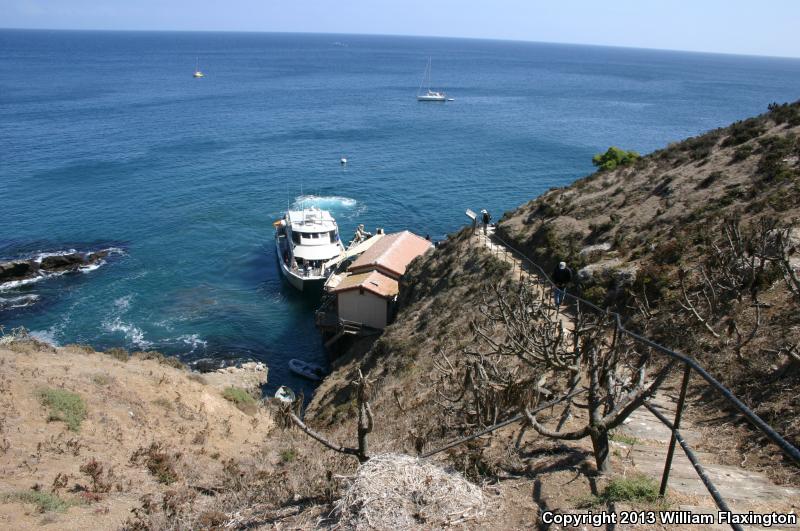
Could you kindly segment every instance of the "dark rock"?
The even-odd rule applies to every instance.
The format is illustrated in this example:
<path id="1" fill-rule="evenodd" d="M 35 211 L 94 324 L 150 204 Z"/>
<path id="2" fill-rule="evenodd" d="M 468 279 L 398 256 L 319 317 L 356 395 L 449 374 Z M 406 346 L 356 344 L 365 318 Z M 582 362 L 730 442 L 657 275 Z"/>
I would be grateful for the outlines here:
<path id="1" fill-rule="evenodd" d="M 109 250 L 102 250 L 90 254 L 86 256 L 86 261 L 89 265 L 97 262 L 109 256 L 110 252 Z"/>
<path id="2" fill-rule="evenodd" d="M 38 262 L 34 260 L 13 260 L 0 263 L 0 283 L 29 279 L 42 275 L 77 271 L 82 267 L 98 263 L 110 255 L 112 251 L 107 249 L 89 253 L 74 252 L 65 254 L 45 256 Z"/>
<path id="3" fill-rule="evenodd" d="M 41 269 L 47 271 L 62 271 L 75 269 L 86 264 L 85 259 L 83 254 L 77 253 L 70 253 L 72 254 L 49 256 L 42 259 L 40 266 Z"/>
<path id="4" fill-rule="evenodd" d="M 32 261 L 13 261 L 0 263 L 0 282 L 19 280 L 30 278 L 36 275 L 37 271 L 37 264 Z"/>

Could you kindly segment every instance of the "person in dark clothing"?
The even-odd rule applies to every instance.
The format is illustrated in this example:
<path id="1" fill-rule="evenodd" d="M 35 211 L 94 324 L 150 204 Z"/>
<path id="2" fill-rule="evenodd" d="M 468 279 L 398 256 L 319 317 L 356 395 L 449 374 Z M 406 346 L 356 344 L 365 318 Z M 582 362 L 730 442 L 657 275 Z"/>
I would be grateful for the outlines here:
<path id="1" fill-rule="evenodd" d="M 483 229 L 484 234 L 487 234 L 487 229 L 490 219 L 491 221 L 491 216 L 487 210 L 485 209 L 481 210 Z"/>
<path id="2" fill-rule="evenodd" d="M 565 262 L 561 261 L 555 269 L 552 275 L 552 279 L 556 286 L 554 293 L 555 305 L 560 306 L 566 292 L 566 287 L 572 279 L 572 271 L 567 267 Z"/>

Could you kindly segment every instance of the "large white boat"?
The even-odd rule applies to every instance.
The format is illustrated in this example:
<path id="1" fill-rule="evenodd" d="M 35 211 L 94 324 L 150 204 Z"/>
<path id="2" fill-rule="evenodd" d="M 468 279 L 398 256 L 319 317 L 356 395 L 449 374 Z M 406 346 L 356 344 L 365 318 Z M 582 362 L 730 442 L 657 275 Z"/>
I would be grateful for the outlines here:
<path id="1" fill-rule="evenodd" d="M 311 286 L 320 287 L 331 272 L 326 263 L 340 256 L 345 250 L 340 238 L 338 227 L 330 212 L 313 207 L 300 210 L 288 210 L 282 219 L 274 222 L 277 254 L 281 271 L 292 286 L 301 291 L 306 290 Z"/>
<path id="2" fill-rule="evenodd" d="M 423 102 L 439 102 L 452 101 L 452 98 L 448 98 L 444 92 L 436 91 L 431 90 L 430 86 L 431 80 L 431 58 L 429 58 L 425 71 L 422 82 L 420 85 L 417 95 L 417 100 Z M 422 92 L 423 86 L 427 86 L 426 92 Z"/>

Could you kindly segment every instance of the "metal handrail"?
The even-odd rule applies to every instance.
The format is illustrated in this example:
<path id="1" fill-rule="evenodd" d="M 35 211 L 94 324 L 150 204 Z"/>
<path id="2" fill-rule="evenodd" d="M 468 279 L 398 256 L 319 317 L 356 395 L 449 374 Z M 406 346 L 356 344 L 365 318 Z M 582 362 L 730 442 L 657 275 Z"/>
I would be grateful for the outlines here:
<path id="1" fill-rule="evenodd" d="M 564 292 L 566 297 L 614 318 L 616 328 L 618 332 L 629 336 L 634 340 L 683 363 L 688 366 L 696 372 L 754 425 L 775 443 L 790 458 L 800 466 L 800 450 L 786 440 L 768 424 L 750 409 L 729 390 L 711 375 L 694 359 L 684 354 L 672 350 L 632 331 L 626 329 L 622 324 L 621 316 L 616 312 L 601 308 L 593 303 L 569 292 Z M 534 262 L 523 253 L 505 241 L 496 232 L 491 236 L 515 253 L 529 265 L 534 267 L 547 283 L 556 288 L 555 284 L 540 266 Z"/>
<path id="2" fill-rule="evenodd" d="M 660 496 L 665 496 L 676 443 L 680 445 L 720 510 L 730 511 L 724 499 L 705 471 L 694 453 L 679 431 L 680 424 L 692 370 L 696 372 L 732 406 L 782 450 L 795 464 L 800 465 L 800 450 L 789 442 L 702 367 L 697 361 L 686 355 L 670 349 L 634 332 L 628 330 L 623 326 L 620 314 L 609 309 L 604 309 L 581 297 L 563 290 L 565 297 L 613 318 L 616 333 L 626 335 L 635 341 L 684 364 L 684 372 L 678 404 L 676 408 L 675 419 L 671 422 L 651 404 L 646 401 L 644 405 L 661 422 L 671 431 L 671 437 L 660 487 Z M 506 253 L 510 250 L 519 257 L 522 262 L 533 267 L 543 284 L 549 284 L 551 288 L 559 289 L 542 267 L 522 252 L 502 239 L 495 230 L 491 237 L 484 232 L 484 237 L 491 241 L 492 237 L 503 245 L 502 252 Z M 447 445 L 444 449 L 452 447 L 496 428 L 492 427 L 479 433 Z M 741 525 L 731 523 L 731 527 L 738 531 L 742 529 Z M 506 425 L 521 417 L 517 416 L 501 424 Z M 431 455 L 436 452 L 429 452 L 425 455 Z"/>
<path id="3" fill-rule="evenodd" d="M 671 423 L 660 411 L 649 402 L 645 402 L 644 405 L 655 417 L 671 430 L 673 436 L 673 440 L 677 440 L 689 460 L 706 488 L 709 492 L 720 510 L 728 513 L 732 512 L 721 494 L 711 480 L 694 452 L 680 432 L 676 424 Z M 742 531 L 743 527 L 737 523 L 731 523 L 730 526 L 738 531 Z M 672 444 L 670 449 L 674 449 L 674 444 Z M 665 470 L 665 475 L 668 475 L 668 470 Z M 666 493 L 662 492 L 661 497 Z M 662 484 L 666 487 L 665 483 Z"/>
<path id="4" fill-rule="evenodd" d="M 444 446 L 426 452 L 419 455 L 420 458 L 427 458 L 439 453 L 497 430 L 498 429 L 522 420 L 525 415 L 520 412 L 512 417 L 488 427 L 471 435 L 452 441 Z M 540 405 L 530 411 L 530 414 L 535 414 L 581 394 L 586 391 L 583 389 L 579 389 L 548 402 Z"/>

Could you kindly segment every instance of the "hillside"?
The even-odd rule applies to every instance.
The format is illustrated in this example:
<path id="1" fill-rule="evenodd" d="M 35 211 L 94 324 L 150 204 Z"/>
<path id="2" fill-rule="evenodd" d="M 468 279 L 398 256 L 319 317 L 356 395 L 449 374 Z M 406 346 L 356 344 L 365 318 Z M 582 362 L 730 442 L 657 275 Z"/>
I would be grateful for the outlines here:
<path id="1" fill-rule="evenodd" d="M 800 295 L 775 260 L 767 261 L 724 300 L 721 296 L 714 310 L 694 304 L 718 338 L 688 310 L 681 308 L 680 271 L 684 271 L 684 288 L 693 300 L 699 295 L 695 269 L 702 265 L 705 271 L 722 274 L 715 261 L 737 259 L 724 256 L 726 221 L 735 220 L 744 247 L 757 244 L 749 236 L 763 221 L 770 223 L 763 245 L 775 247 L 774 235 L 785 229 L 786 258 L 796 273 L 800 263 L 800 151 L 800 103 L 772 107 L 769 113 L 669 146 L 612 171 L 601 170 L 564 188 L 554 189 L 502 217 L 497 228 L 498 235 L 548 270 L 563 259 L 579 273 L 577 287 L 583 296 L 621 312 L 629 321 L 627 325 L 697 358 L 749 401 L 750 405 L 797 442 L 800 435 L 800 358 L 800 314 L 797 310 Z M 422 397 L 434 379 L 433 364 L 439 352 L 456 351 L 474 338 L 468 327 L 489 285 L 502 276 L 502 265 L 475 249 L 462 230 L 432 255 L 414 262 L 401 288 L 401 315 L 375 345 L 341 361 L 338 369 L 319 389 L 308 412 L 321 422 L 340 418 L 349 397 L 343 386 L 357 365 L 380 381 L 379 399 L 391 408 L 396 395 Z M 409 422 L 423 431 L 444 429 L 432 409 Z M 737 332 L 745 338 L 735 342 Z"/>
<path id="2" fill-rule="evenodd" d="M 227 469 L 244 456 L 259 454 L 263 441 L 273 427 L 272 417 L 253 400 L 238 405 L 222 396 L 230 386 L 257 392 L 267 373 L 254 365 L 244 369 L 201 375 L 184 370 L 175 360 L 152 353 L 136 353 L 131 357 L 120 348 L 103 354 L 86 347 L 71 346 L 58 349 L 27 337 L 4 336 L 0 342 L 0 476 L 4 477 L 0 489 L 0 527 L 7 529 L 119 529 L 125 524 L 136 529 L 137 515 L 152 505 L 196 503 L 195 514 L 182 516 L 184 523 L 212 517 L 213 509 L 203 504 L 203 489 L 221 487 Z M 165 528 L 165 520 L 155 520 L 156 527 Z"/>
<path id="3" fill-rule="evenodd" d="M 622 313 L 626 326 L 695 357 L 769 422 L 796 444 L 800 435 L 800 357 L 800 317 L 796 275 L 800 265 L 798 221 L 800 214 L 800 104 L 773 106 L 769 113 L 667 147 L 614 170 L 601 170 L 565 188 L 552 190 L 502 217 L 496 229 L 500 237 L 549 270 L 562 259 L 580 274 L 572 287 L 591 300 Z M 354 433 L 357 410 L 352 382 L 359 367 L 374 383 L 375 434 L 377 449 L 412 453 L 419 448 L 429 449 L 476 429 L 468 396 L 446 398 L 440 391 L 459 388 L 452 375 L 462 373 L 477 342 L 472 324 L 496 286 L 513 284 L 518 276 L 461 230 L 433 253 L 414 262 L 402 284 L 399 317 L 374 344 L 359 344 L 335 364 L 335 370 L 318 389 L 306 415 L 317 429 Z M 797 467 L 776 465 L 783 457 L 738 417 L 693 382 L 691 416 L 708 433 L 696 443 L 718 462 L 761 470 L 779 482 L 800 484 Z M 505 475 L 539 474 L 542 485 L 548 481 L 545 471 L 558 473 L 560 443 L 530 436 L 520 439 L 525 455 L 551 455 L 538 462 L 522 459 L 510 445 L 519 433 L 509 427 L 475 445 L 466 445 L 435 457 L 477 480 L 494 481 Z M 705 302 L 703 272 L 717 292 L 713 301 Z M 583 490 L 592 482 L 591 464 L 578 459 L 585 472 Z M 528 518 L 541 508 L 523 504 Z M 574 507 L 576 492 L 561 502 Z"/>
<path id="4" fill-rule="evenodd" d="M 800 103 L 770 106 L 769 112 L 673 145 L 611 171 L 601 170 L 567 187 L 552 190 L 502 217 L 496 230 L 503 239 L 549 270 L 562 259 L 580 274 L 574 289 L 600 305 L 613 307 L 629 319 L 628 326 L 697 358 L 762 416 L 799 444 L 800 438 L 800 286 L 797 280 L 800 252 Z"/>

